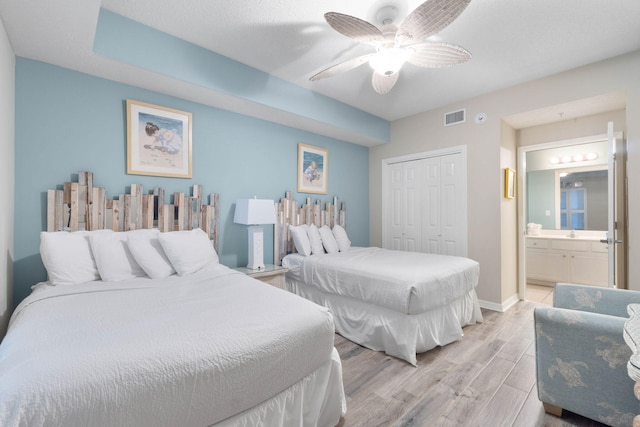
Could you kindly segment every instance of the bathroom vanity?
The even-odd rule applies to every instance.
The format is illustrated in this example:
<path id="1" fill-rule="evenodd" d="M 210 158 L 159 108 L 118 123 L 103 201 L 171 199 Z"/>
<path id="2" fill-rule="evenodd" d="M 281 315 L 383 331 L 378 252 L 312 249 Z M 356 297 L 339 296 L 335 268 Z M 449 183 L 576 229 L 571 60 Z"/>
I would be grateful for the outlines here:
<path id="1" fill-rule="evenodd" d="M 577 234 L 573 237 L 568 237 L 566 230 L 563 235 L 557 234 L 533 236 L 526 236 L 526 269 L 527 279 L 529 283 L 550 285 L 559 282 L 584 284 L 607 287 L 608 283 L 608 244 L 599 242 L 603 236 L 588 234 L 583 235 Z"/>

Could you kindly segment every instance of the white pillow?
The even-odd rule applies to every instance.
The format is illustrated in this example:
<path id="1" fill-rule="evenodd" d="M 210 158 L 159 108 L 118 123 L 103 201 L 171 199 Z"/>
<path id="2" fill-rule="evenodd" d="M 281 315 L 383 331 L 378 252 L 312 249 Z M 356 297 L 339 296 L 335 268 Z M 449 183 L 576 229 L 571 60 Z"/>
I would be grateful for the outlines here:
<path id="1" fill-rule="evenodd" d="M 151 235 L 132 234 L 128 236 L 127 243 L 129 249 L 136 261 L 151 279 L 159 279 L 171 276 L 176 273 L 165 253 L 158 238 L 159 230 L 155 229 L 157 231 Z"/>
<path id="2" fill-rule="evenodd" d="M 178 231 L 161 233 L 157 236 L 168 259 L 179 276 L 184 276 L 193 274 L 207 265 L 219 262 L 218 256 L 207 234 L 202 230 L 198 228 L 188 231 Z"/>
<path id="3" fill-rule="evenodd" d="M 128 236 L 132 234 L 148 235 L 153 232 L 150 230 L 137 230 L 126 232 L 96 233 L 90 233 L 89 239 L 96 264 L 102 280 L 109 282 L 128 280 L 137 277 L 142 277 L 146 275 L 145 271 L 139 266 L 129 249 L 127 245 Z"/>
<path id="4" fill-rule="evenodd" d="M 331 254 L 339 251 L 338 245 L 336 240 L 331 229 L 327 225 L 323 225 L 319 230 L 322 240 L 323 245 L 327 253 Z"/>
<path id="5" fill-rule="evenodd" d="M 349 239 L 345 229 L 337 223 L 333 228 L 333 233 L 336 240 L 340 252 L 345 252 L 349 250 L 351 246 L 351 242 Z"/>
<path id="6" fill-rule="evenodd" d="M 303 256 L 307 256 L 311 255 L 311 247 L 307 231 L 308 226 L 305 224 L 297 226 L 288 225 L 293 238 L 295 247 L 297 252 Z"/>
<path id="7" fill-rule="evenodd" d="M 311 254 L 324 254 L 324 250 L 319 230 L 315 224 L 308 225 L 307 233 L 309 238 L 311 249 Z"/>
<path id="8" fill-rule="evenodd" d="M 67 285 L 76 284 L 99 280 L 100 276 L 92 253 L 89 241 L 89 232 L 84 231 L 72 232 L 61 231 L 59 232 L 41 232 L 40 254 L 48 275 L 49 282 L 54 285 Z"/>

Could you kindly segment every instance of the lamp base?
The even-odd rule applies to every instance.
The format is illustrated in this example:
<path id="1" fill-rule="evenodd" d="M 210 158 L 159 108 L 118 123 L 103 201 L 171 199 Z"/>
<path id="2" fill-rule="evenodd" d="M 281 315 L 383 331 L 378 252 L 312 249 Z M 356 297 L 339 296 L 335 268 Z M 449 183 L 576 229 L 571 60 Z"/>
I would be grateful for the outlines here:
<path id="1" fill-rule="evenodd" d="M 263 259 L 263 226 L 250 226 L 248 229 L 248 262 L 247 269 L 256 270 L 264 269 L 265 265 Z"/>

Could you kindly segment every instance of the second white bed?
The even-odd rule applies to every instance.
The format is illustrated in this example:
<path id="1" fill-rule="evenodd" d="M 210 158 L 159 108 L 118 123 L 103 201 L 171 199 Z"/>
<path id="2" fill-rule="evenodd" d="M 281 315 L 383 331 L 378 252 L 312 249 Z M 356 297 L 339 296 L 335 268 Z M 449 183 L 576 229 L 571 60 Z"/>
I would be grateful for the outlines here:
<path id="1" fill-rule="evenodd" d="M 352 248 L 346 252 L 307 256 L 292 253 L 284 258 L 283 265 L 289 269 L 286 282 L 288 290 L 329 308 L 334 316 L 336 331 L 347 338 L 368 348 L 401 358 L 415 365 L 417 361 L 416 354 L 460 339 L 463 335 L 462 326 L 483 321 L 475 289 L 479 275 L 479 263 L 468 258 L 388 250 L 377 248 Z"/>

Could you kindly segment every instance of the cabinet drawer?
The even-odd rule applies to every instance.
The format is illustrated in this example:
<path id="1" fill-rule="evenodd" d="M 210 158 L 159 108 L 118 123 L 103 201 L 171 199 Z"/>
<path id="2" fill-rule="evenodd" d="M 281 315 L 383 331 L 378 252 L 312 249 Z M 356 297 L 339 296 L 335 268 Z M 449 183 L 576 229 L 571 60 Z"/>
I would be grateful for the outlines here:
<path id="1" fill-rule="evenodd" d="M 549 248 L 549 240 L 545 239 L 526 238 L 526 246 L 530 248 L 537 248 L 544 249 Z"/>
<path id="2" fill-rule="evenodd" d="M 591 242 L 591 251 L 594 252 L 604 253 L 608 253 L 608 244 L 599 242 Z"/>
<path id="3" fill-rule="evenodd" d="M 585 241 L 563 240 L 552 240 L 552 248 L 560 250 L 583 251 L 589 251 L 589 242 Z"/>

